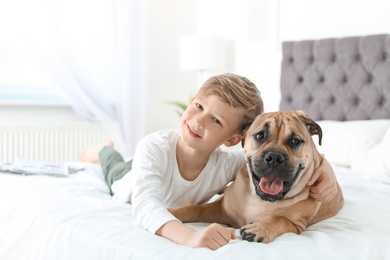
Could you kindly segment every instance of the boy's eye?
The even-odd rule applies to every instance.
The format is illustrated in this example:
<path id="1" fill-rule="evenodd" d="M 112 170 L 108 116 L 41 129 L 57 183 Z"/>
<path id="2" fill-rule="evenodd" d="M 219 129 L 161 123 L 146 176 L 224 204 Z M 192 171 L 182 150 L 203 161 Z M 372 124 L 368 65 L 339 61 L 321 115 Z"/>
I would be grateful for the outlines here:
<path id="1" fill-rule="evenodd" d="M 216 119 L 218 118 L 213 118 L 213 121 L 218 124 L 221 125 L 222 125 L 220 121 L 221 120 Z"/>
<path id="2" fill-rule="evenodd" d="M 196 107 L 200 109 L 203 109 L 202 105 L 198 103 L 195 103 Z"/>

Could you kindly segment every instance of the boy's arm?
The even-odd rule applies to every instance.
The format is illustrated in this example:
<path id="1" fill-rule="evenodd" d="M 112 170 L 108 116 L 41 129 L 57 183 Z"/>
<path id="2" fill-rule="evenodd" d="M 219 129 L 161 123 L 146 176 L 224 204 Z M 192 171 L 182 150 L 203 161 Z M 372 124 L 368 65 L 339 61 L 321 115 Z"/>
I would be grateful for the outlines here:
<path id="1" fill-rule="evenodd" d="M 337 192 L 337 180 L 332 167 L 328 161 L 324 158 L 323 162 L 321 164 L 315 171 L 311 179 L 306 185 L 311 186 L 310 191 L 310 196 L 317 200 L 321 202 L 327 202 L 331 200 L 335 196 Z"/>
<path id="2" fill-rule="evenodd" d="M 155 147 L 155 143 L 150 144 L 144 141 L 139 141 L 136 152 L 134 156 L 132 173 L 133 181 L 131 187 L 131 198 L 134 220 L 137 225 L 157 235 L 161 236 L 179 244 L 186 245 L 193 247 L 206 247 L 214 250 L 228 243 L 230 239 L 235 238 L 235 230 L 231 228 L 226 228 L 219 224 L 212 224 L 201 231 L 196 231 L 186 226 L 175 218 L 166 208 L 163 202 L 163 193 L 162 172 L 164 172 L 166 160 L 165 151 L 159 147 Z"/>
<path id="3" fill-rule="evenodd" d="M 215 250 L 223 246 L 228 243 L 232 239 L 236 239 L 234 228 L 225 228 L 224 226 L 215 223 L 210 225 L 201 231 L 196 231 L 178 221 L 174 220 L 166 223 L 156 231 L 156 234 L 168 239 L 178 244 L 190 246 L 195 248 L 198 247 L 203 247 Z"/>

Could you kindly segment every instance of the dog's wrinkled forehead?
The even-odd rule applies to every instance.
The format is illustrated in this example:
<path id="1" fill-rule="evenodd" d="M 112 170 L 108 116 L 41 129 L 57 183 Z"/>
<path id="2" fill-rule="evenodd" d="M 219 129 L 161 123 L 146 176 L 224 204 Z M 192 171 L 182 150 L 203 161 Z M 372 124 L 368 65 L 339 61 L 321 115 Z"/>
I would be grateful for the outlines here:
<path id="1" fill-rule="evenodd" d="M 250 142 L 250 140 L 262 138 L 267 139 L 269 138 L 264 138 L 272 136 L 272 140 L 278 140 L 282 141 L 299 133 L 301 135 L 307 135 L 307 137 L 310 137 L 310 133 L 306 130 L 306 125 L 299 119 L 300 113 L 294 112 L 275 112 L 271 113 L 265 113 L 257 117 L 248 130 L 245 139 L 245 143 Z"/>
<path id="2" fill-rule="evenodd" d="M 256 119 L 253 123 L 251 129 L 248 129 L 253 133 L 254 133 L 261 130 L 265 130 L 269 131 L 277 129 L 277 130 L 281 131 L 281 130 L 285 131 L 298 126 L 302 126 L 302 124 L 299 120 L 295 114 L 291 113 L 273 112 L 275 113 L 266 113 L 256 118 Z"/>

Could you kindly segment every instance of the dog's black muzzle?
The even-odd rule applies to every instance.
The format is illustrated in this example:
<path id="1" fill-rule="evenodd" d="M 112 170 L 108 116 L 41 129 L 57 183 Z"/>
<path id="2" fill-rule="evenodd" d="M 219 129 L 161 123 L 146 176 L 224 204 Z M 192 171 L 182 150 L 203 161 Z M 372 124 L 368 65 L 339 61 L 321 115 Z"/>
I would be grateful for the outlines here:
<path id="1" fill-rule="evenodd" d="M 295 180 L 299 173 L 303 168 L 300 164 L 297 170 L 288 158 L 287 154 L 276 150 L 267 150 L 262 153 L 260 158 L 253 158 L 253 156 L 247 156 L 247 163 L 249 166 L 250 172 L 252 176 L 252 181 L 255 187 L 256 194 L 263 200 L 272 202 L 277 200 L 281 200 L 288 192 L 291 188 Z M 273 195 L 265 192 L 260 188 L 260 183 L 262 178 L 267 176 L 273 174 L 275 179 L 277 178 L 283 181 L 283 186 L 281 190 L 278 194 Z"/>

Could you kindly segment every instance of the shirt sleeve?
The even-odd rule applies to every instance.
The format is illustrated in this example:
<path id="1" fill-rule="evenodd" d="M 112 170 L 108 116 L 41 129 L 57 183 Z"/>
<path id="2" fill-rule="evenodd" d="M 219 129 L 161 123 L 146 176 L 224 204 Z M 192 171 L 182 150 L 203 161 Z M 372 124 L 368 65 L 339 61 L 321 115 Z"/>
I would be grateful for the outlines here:
<path id="1" fill-rule="evenodd" d="M 231 149 L 229 152 L 229 157 L 228 162 L 230 162 L 229 168 L 234 170 L 227 171 L 230 173 L 229 177 L 229 181 L 233 181 L 236 177 L 236 175 L 239 170 L 245 162 L 245 158 L 243 149 L 238 147 L 233 147 L 235 148 L 229 148 Z"/>
<path id="2" fill-rule="evenodd" d="M 139 142 L 133 162 L 133 167 L 131 173 L 134 179 L 133 183 L 131 200 L 133 211 L 134 220 L 137 225 L 153 233 L 154 233 L 164 224 L 173 220 L 178 220 L 165 208 L 163 201 L 163 195 L 162 174 L 167 166 L 168 156 L 163 144 L 146 139 Z"/>

